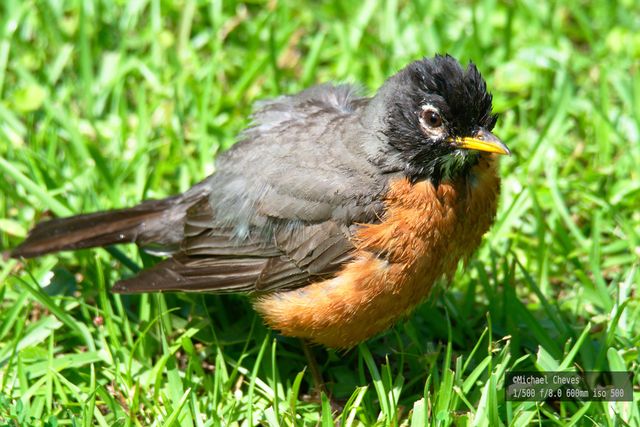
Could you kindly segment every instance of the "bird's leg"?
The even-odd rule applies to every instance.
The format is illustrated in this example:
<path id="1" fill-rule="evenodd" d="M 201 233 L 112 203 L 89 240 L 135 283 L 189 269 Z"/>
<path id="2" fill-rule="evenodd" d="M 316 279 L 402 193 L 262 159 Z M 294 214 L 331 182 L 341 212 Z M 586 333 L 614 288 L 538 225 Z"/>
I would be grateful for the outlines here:
<path id="1" fill-rule="evenodd" d="M 314 390 L 319 396 L 321 392 L 330 397 L 330 393 L 329 393 L 321 373 L 316 359 L 307 341 L 301 340 L 302 347 L 313 379 L 314 385 Z"/>
<path id="2" fill-rule="evenodd" d="M 316 403 L 322 403 L 321 393 L 324 393 L 328 398 L 331 408 L 333 414 L 337 414 L 343 411 L 344 407 L 344 402 L 339 402 L 333 399 L 332 395 L 327 388 L 318 364 L 311 348 L 308 342 L 301 339 L 302 347 L 310 370 L 314 381 L 314 388 L 306 400 L 315 402 Z"/>

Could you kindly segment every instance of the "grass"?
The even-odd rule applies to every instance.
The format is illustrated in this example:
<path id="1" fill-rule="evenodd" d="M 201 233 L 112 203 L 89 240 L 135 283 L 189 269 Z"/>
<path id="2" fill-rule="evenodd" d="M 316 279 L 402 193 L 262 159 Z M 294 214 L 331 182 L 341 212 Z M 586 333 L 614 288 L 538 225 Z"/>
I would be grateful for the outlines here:
<path id="1" fill-rule="evenodd" d="M 500 118 L 496 131 L 515 153 L 502 162 L 503 192 L 497 221 L 474 259 L 457 273 L 454 281 L 394 329 L 344 354 L 315 349 L 334 396 L 345 402 L 343 411 L 332 413 L 328 400 L 308 401 L 311 378 L 298 343 L 267 330 L 242 296 L 162 295 L 116 296 L 107 291 L 117 279 L 133 274 L 121 261 L 132 258 L 138 266 L 154 262 L 132 247 L 64 253 L 23 263 L 6 259 L 0 266 L 0 426 L 71 426 L 360 425 L 640 425 L 640 307 L 637 290 L 640 277 L 640 13 L 633 1 L 501 2 L 485 0 L 455 4 L 438 0 L 311 2 L 275 1 L 246 3 L 185 0 L 96 1 L 10 0 L 0 3 L 0 246 L 4 252 L 18 243 L 34 223 L 48 215 L 60 216 L 130 205 L 144 198 L 158 198 L 181 191 L 213 171 L 215 155 L 229 147 L 247 124 L 252 102 L 325 81 L 360 82 L 370 92 L 410 60 L 445 52 L 479 65 L 493 93 Z M 573 370 L 631 370 L 635 375 L 633 402 L 507 402 L 503 391 L 506 370 Z"/>

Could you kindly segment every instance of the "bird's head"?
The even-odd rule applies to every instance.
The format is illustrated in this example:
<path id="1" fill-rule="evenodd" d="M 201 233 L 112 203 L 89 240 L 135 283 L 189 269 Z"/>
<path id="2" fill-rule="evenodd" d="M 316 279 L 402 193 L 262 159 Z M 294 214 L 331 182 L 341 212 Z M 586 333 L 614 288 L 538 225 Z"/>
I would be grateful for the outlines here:
<path id="1" fill-rule="evenodd" d="M 487 90 L 485 82 L 474 64 L 470 63 L 465 70 L 453 57 L 446 55 L 413 62 L 388 80 L 375 97 L 377 105 L 383 105 L 384 113 L 380 123 L 382 133 L 401 161 L 406 175 L 413 181 L 429 179 L 436 183 L 457 177 L 469 171 L 483 153 L 511 154 L 509 149 L 491 132 L 498 117 L 492 113 L 492 96 Z"/>

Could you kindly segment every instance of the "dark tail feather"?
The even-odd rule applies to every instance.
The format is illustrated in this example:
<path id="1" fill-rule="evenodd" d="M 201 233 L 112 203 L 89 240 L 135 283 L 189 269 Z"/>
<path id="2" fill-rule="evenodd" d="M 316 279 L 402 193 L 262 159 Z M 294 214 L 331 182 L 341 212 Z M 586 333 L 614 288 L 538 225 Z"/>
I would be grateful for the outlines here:
<path id="1" fill-rule="evenodd" d="M 195 259 L 179 256 L 167 259 L 141 272 L 135 276 L 118 282 L 111 288 L 111 292 L 127 294 L 151 292 L 204 292 L 227 293 L 248 292 L 255 289 L 254 284 L 267 263 L 269 259 L 257 258 L 234 259 L 230 258 L 214 259 Z"/>
<path id="2" fill-rule="evenodd" d="M 183 206 L 184 199 L 182 195 L 160 200 L 150 200 L 132 208 L 86 214 L 66 218 L 56 219 L 40 223 L 30 232 L 26 240 L 11 252 L 11 257 L 22 257 L 29 258 L 53 252 L 111 245 L 113 244 L 133 242 L 143 245 L 150 243 L 170 246 L 180 241 L 183 231 L 183 219 L 188 206 Z"/>

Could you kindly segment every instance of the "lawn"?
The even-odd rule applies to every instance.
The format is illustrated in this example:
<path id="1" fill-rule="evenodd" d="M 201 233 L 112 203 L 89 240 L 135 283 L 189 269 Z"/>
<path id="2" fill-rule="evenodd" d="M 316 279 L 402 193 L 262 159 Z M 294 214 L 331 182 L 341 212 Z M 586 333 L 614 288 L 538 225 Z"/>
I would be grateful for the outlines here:
<path id="1" fill-rule="evenodd" d="M 640 425 L 640 271 L 640 11 L 635 1 L 481 1 L 455 3 L 435 0 L 289 1 L 101 0 L 91 2 L 56 0 L 6 0 L 0 3 L 0 249 L 5 255 L 0 266 L 0 426 L 71 426 L 364 425 Z M 358 83 L 369 93 L 411 60 L 446 52 L 465 62 L 473 60 L 486 78 L 500 117 L 495 131 L 514 152 L 501 162 L 503 188 L 497 221 L 474 258 L 407 319 L 388 332 L 344 353 L 313 348 L 330 391 L 344 409 L 333 413 L 326 397 L 311 396 L 313 382 L 299 343 L 268 330 L 243 296 L 160 294 L 121 296 L 109 294 L 111 284 L 156 261 L 133 246 L 62 253 L 22 262 L 5 256 L 39 219 L 132 205 L 144 198 L 161 198 L 184 190 L 214 171 L 214 156 L 231 146 L 246 125 L 254 102 L 328 81 Z M 566 369 L 631 371 L 635 374 L 633 402 L 508 402 L 504 395 L 505 372 L 513 370 L 553 371 Z"/>

